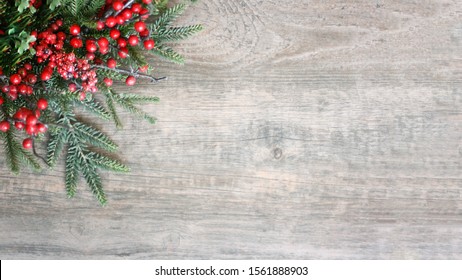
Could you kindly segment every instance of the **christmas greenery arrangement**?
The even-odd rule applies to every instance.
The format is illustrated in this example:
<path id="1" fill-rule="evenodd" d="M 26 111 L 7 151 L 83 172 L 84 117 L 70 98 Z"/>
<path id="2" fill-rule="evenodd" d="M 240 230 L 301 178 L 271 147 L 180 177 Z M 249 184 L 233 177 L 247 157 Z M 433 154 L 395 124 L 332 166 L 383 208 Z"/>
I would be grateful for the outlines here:
<path id="1" fill-rule="evenodd" d="M 134 86 L 138 79 L 146 79 L 154 83 L 162 79 L 151 75 L 152 69 L 147 63 L 145 54 L 152 53 L 177 63 L 182 63 L 184 58 L 168 46 L 168 42 L 183 39 L 201 30 L 201 25 L 178 27 L 172 26 L 173 21 L 183 12 L 188 3 L 184 2 L 171 6 L 166 0 L 0 0 L 0 139 L 5 149 L 2 157 L 15 174 L 23 163 L 40 170 L 39 158 L 52 168 L 63 155 L 65 163 L 64 185 L 69 197 L 74 197 L 80 175 L 84 179 L 102 206 L 107 202 L 99 173 L 100 168 L 124 173 L 129 170 L 127 166 L 106 154 L 117 150 L 117 145 L 99 129 L 79 118 L 79 112 L 88 111 L 105 120 L 112 120 L 118 128 L 122 125 L 116 111 L 118 106 L 152 123 L 156 120 L 140 109 L 139 104 L 159 101 L 157 97 L 116 92 L 111 86 L 114 80 L 124 82 L 128 86 Z M 36 145 L 42 141 L 46 147 L 46 156 L 37 154 Z"/>

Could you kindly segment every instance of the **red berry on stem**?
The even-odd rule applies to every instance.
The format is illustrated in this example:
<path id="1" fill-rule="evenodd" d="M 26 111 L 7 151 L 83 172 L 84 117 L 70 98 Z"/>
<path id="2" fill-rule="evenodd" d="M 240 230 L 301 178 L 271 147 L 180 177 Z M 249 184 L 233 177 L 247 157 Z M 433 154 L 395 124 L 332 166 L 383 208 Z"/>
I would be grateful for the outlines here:
<path id="1" fill-rule="evenodd" d="M 104 37 L 102 37 L 98 39 L 98 44 L 100 48 L 108 47 L 109 45 L 109 41 Z"/>
<path id="2" fill-rule="evenodd" d="M 25 69 L 29 71 L 32 70 L 32 65 L 29 63 L 25 63 L 24 66 Z"/>
<path id="3" fill-rule="evenodd" d="M 28 116 L 27 115 L 26 121 L 26 125 L 34 125 L 36 124 L 38 120 L 36 116 L 32 114 Z"/>
<path id="4" fill-rule="evenodd" d="M 45 126 L 43 123 L 38 123 L 36 126 L 36 131 L 39 133 L 45 133 L 47 130 L 46 124 Z"/>
<path id="5" fill-rule="evenodd" d="M 138 3 L 134 3 L 131 8 L 132 12 L 135 13 L 139 13 L 141 11 L 142 7 L 142 5 Z"/>
<path id="6" fill-rule="evenodd" d="M 86 43 L 86 50 L 91 53 L 92 53 L 96 52 L 97 48 L 98 48 L 95 42 L 96 41 L 91 40 L 87 40 Z"/>
<path id="7" fill-rule="evenodd" d="M 143 43 L 144 46 L 146 50 L 150 50 L 154 48 L 155 44 L 155 41 L 152 39 L 148 39 L 150 40 L 145 40 Z"/>
<path id="8" fill-rule="evenodd" d="M 139 38 L 135 35 L 130 35 L 128 39 L 128 43 L 132 46 L 136 46 L 139 42 Z"/>
<path id="9" fill-rule="evenodd" d="M 113 82 L 113 80 L 109 78 L 105 77 L 107 78 L 103 78 L 105 79 L 103 80 L 107 87 L 108 85 L 108 87 L 112 86 Z"/>
<path id="10" fill-rule="evenodd" d="M 69 91 L 74 92 L 77 88 L 76 84 L 72 83 L 71 82 L 68 86 Z"/>
<path id="11" fill-rule="evenodd" d="M 70 41 L 70 45 L 74 48 L 81 48 L 83 45 L 82 40 L 76 37 L 72 38 Z"/>
<path id="12" fill-rule="evenodd" d="M 41 75 L 41 79 L 42 81 L 46 81 L 50 79 L 52 75 L 53 71 L 52 68 L 48 67 L 45 67 L 42 72 Z"/>
<path id="13" fill-rule="evenodd" d="M 22 144 L 25 149 L 31 149 L 33 146 L 33 140 L 31 138 L 28 138 L 24 139 L 24 140 Z"/>
<path id="14" fill-rule="evenodd" d="M 70 34 L 74 35 L 75 36 L 79 34 L 80 32 L 80 26 L 75 24 L 71 26 L 70 27 Z"/>
<path id="15" fill-rule="evenodd" d="M 129 20 L 131 19 L 133 15 L 132 10 L 128 9 L 124 9 L 121 14 L 125 20 Z"/>
<path id="16" fill-rule="evenodd" d="M 119 11 L 123 9 L 124 5 L 121 1 L 116 1 L 112 3 L 112 6 L 114 10 Z"/>
<path id="17" fill-rule="evenodd" d="M 121 38 L 117 39 L 118 46 L 121 48 L 125 47 L 127 46 L 127 42 L 124 38 Z"/>
<path id="18" fill-rule="evenodd" d="M 136 78 L 133 76 L 128 76 L 126 79 L 126 85 L 131 86 L 135 85 L 136 81 Z"/>
<path id="19" fill-rule="evenodd" d="M 45 110 L 48 106 L 48 103 L 46 99 L 42 98 L 40 98 L 37 102 L 37 108 L 41 110 Z"/>
<path id="20" fill-rule="evenodd" d="M 145 4 L 149 4 L 153 1 L 151 0 L 143 0 L 142 2 Z"/>
<path id="21" fill-rule="evenodd" d="M 17 85 L 21 83 L 21 79 L 22 80 L 20 75 L 18 74 L 14 74 L 10 76 L 10 83 L 14 85 Z"/>
<path id="22" fill-rule="evenodd" d="M 141 32 L 145 30 L 146 28 L 146 24 L 144 22 L 140 21 L 139 21 L 135 23 L 134 26 L 134 27 L 137 32 Z"/>
<path id="23" fill-rule="evenodd" d="M 128 49 L 126 47 L 122 47 L 118 52 L 118 55 L 122 58 L 126 58 L 128 55 Z"/>
<path id="24" fill-rule="evenodd" d="M 25 125 L 23 122 L 16 121 L 14 124 L 14 125 L 16 128 L 16 129 L 20 130 L 24 129 Z"/>
<path id="25" fill-rule="evenodd" d="M 0 97 L 0 104 L 1 106 L 4 102 L 4 99 L 1 95 Z"/>
<path id="26" fill-rule="evenodd" d="M 4 120 L 5 121 L 0 122 L 0 131 L 5 132 L 7 132 L 10 128 L 10 123 L 8 121 Z"/>
<path id="27" fill-rule="evenodd" d="M 111 58 L 110 57 L 107 61 L 107 66 L 110 68 L 115 68 L 117 65 L 117 61 L 115 59 Z"/>
<path id="28" fill-rule="evenodd" d="M 120 31 L 116 29 L 112 29 L 110 32 L 110 36 L 113 40 L 117 40 L 120 36 Z"/>
<path id="29" fill-rule="evenodd" d="M 104 29 L 105 25 L 106 24 L 102 21 L 98 21 L 97 24 L 97 30 L 101 30 Z"/>
<path id="30" fill-rule="evenodd" d="M 117 23 L 117 21 L 115 17 L 111 16 L 109 16 L 106 20 L 105 22 L 106 26 L 110 28 L 114 27 Z"/>

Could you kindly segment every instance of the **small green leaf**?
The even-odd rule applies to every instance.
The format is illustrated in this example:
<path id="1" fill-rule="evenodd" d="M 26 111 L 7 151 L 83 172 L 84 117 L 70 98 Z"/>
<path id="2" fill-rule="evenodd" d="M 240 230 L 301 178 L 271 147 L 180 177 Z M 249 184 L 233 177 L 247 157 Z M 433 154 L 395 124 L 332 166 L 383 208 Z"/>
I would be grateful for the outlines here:
<path id="1" fill-rule="evenodd" d="M 29 7 L 29 0 L 21 0 L 18 7 L 18 11 L 21 13 L 27 8 Z"/>
<path id="2" fill-rule="evenodd" d="M 49 7 L 52 12 L 56 7 L 57 7 L 61 5 L 61 0 L 48 0 L 47 2 L 49 3 Z"/>

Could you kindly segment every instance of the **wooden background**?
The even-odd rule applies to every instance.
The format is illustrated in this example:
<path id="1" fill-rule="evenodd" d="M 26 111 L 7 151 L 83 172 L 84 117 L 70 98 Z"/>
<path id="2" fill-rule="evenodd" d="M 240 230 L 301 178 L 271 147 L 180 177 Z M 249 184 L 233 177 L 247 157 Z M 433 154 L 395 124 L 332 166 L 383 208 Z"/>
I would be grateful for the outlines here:
<path id="1" fill-rule="evenodd" d="M 110 205 L 101 209 L 83 183 L 75 200 L 66 200 L 61 167 L 39 174 L 26 171 L 17 177 L 10 175 L 4 162 L 0 160 L 0 258 L 5 259 L 101 259 L 233 259 L 237 258 L 292 259 L 462 259 L 462 1 L 458 0 L 308 0 L 296 1 L 282 0 L 250 1 L 202 0 L 186 12 L 179 24 L 204 23 L 206 31 L 176 47 L 187 57 L 187 65 L 179 66 L 157 62 L 158 72 L 169 76 L 169 80 L 154 86 L 146 84 L 133 88 L 134 93 L 159 95 L 162 103 L 145 109 L 160 119 L 154 127 L 124 115 L 125 128 L 119 132 L 106 124 L 104 128 L 120 146 L 121 156 L 134 170 L 129 174 L 103 174 Z"/>

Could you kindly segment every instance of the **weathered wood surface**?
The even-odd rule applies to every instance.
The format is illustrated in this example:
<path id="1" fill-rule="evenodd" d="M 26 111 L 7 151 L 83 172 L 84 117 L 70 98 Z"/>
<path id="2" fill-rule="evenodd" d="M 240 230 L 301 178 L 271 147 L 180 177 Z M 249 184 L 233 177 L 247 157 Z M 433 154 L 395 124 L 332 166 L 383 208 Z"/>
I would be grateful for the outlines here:
<path id="1" fill-rule="evenodd" d="M 163 102 L 146 109 L 160 119 L 154 127 L 129 118 L 123 131 L 116 132 L 112 126 L 104 129 L 120 144 L 121 156 L 134 170 L 125 175 L 104 173 L 104 177 L 110 205 L 100 209 L 84 184 L 74 200 L 66 199 L 62 181 L 62 167 L 39 175 L 27 171 L 18 177 L 10 176 L 4 163 L 0 162 L 0 258 L 144 259 L 225 258 L 394 259 L 462 259 L 462 1 L 456 0 L 383 0 L 241 1 L 210 0 L 201 2 L 189 9 L 179 23 L 205 22 L 206 30 L 178 47 L 189 59 L 184 67 L 160 63 L 158 70 L 171 78 L 156 86 L 146 85 L 132 90 L 138 94 L 158 94 Z"/>

